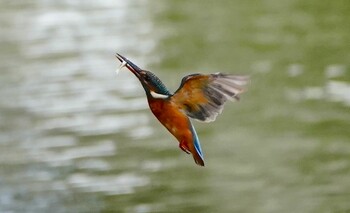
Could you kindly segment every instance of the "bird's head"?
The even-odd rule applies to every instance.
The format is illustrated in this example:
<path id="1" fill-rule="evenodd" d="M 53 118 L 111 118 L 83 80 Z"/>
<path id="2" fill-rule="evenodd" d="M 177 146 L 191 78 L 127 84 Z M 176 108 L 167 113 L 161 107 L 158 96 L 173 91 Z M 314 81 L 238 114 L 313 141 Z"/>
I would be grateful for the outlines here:
<path id="1" fill-rule="evenodd" d="M 158 77 L 151 72 L 142 69 L 137 66 L 132 62 L 123 56 L 117 53 L 116 58 L 122 63 L 119 68 L 118 70 L 119 70 L 124 67 L 126 67 L 138 78 L 142 85 L 148 97 L 159 98 L 165 99 L 166 98 L 170 97 L 171 94 L 165 86 Z"/>

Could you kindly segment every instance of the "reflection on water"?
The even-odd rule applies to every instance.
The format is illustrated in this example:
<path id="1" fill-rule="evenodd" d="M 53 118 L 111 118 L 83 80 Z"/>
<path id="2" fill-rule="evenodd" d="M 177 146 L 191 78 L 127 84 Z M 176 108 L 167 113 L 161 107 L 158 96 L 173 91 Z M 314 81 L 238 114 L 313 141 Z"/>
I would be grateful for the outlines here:
<path id="1" fill-rule="evenodd" d="M 105 176 L 101 177 L 93 176 L 89 176 L 85 174 L 75 174 L 68 178 L 69 185 L 70 183 L 74 187 L 82 188 L 83 191 L 90 192 L 103 192 L 109 195 L 120 194 L 125 194 L 134 193 L 134 187 L 141 186 L 148 184 L 148 179 L 138 176 L 134 174 L 123 174 L 115 176 Z"/>
<path id="2" fill-rule="evenodd" d="M 97 144 L 88 146 L 78 147 L 72 147 L 59 152 L 60 151 L 51 151 L 47 149 L 41 149 L 41 150 L 34 146 L 35 148 L 31 147 L 31 155 L 35 158 L 40 161 L 51 162 L 52 166 L 67 165 L 71 164 L 76 159 L 90 157 L 88 158 L 97 157 L 110 156 L 116 154 L 115 149 L 116 149 L 114 143 L 109 141 L 101 141 Z M 48 140 L 51 141 L 51 138 Z"/>
<path id="3" fill-rule="evenodd" d="M 330 98 L 330 100 L 344 103 L 345 105 L 350 106 L 350 84 L 346 82 L 336 81 L 330 81 L 326 86 L 327 90 L 327 94 Z"/>
<path id="4" fill-rule="evenodd" d="M 350 106 L 350 85 L 349 81 L 333 80 L 333 78 L 340 78 L 345 76 L 345 66 L 341 65 L 332 65 L 326 68 L 325 77 L 327 80 L 323 86 L 317 87 L 312 87 L 308 86 L 304 88 L 296 90 L 290 89 L 287 92 L 287 96 L 294 100 L 298 101 L 313 100 L 320 100 L 338 102 L 342 103 L 346 106 Z M 296 77 L 303 74 L 302 69 L 300 65 L 292 65 L 288 71 L 289 75 L 292 77 Z"/>
<path id="5" fill-rule="evenodd" d="M 329 2 L 327 7 L 317 1 L 300 2 L 296 1 L 228 2 L 222 4 L 205 1 L 170 2 L 141 0 L 123 1 L 77 1 L 30 0 L 26 1 L 1 1 L 0 6 L 0 69 L 0 212 L 262 212 L 349 212 L 350 164 L 349 124 L 350 90 L 348 28 L 342 27 L 348 22 L 347 3 Z M 155 71 L 173 91 L 182 77 L 190 71 L 214 72 L 221 71 L 252 75 L 252 85 L 239 103 L 229 103 L 217 122 L 208 124 L 195 123 L 206 157 L 207 165 L 204 169 L 195 166 L 191 157 L 178 150 L 177 142 L 157 122 L 149 111 L 141 86 L 132 74 L 123 71 L 116 77 L 114 71 L 118 65 L 114 57 L 116 51 L 126 55 L 142 67 Z"/>

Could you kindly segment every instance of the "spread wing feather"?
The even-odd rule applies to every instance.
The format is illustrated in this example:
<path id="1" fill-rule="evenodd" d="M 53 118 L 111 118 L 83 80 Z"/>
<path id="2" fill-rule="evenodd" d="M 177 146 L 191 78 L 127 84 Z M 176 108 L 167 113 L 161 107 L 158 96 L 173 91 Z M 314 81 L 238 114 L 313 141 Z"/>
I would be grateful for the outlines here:
<path id="1" fill-rule="evenodd" d="M 244 91 L 244 87 L 249 80 L 249 77 L 245 76 L 226 75 L 226 74 L 217 73 L 208 75 L 198 74 L 193 74 L 184 77 L 179 88 L 171 98 L 171 101 L 177 105 L 190 117 L 199 120 L 199 121 L 210 122 L 215 120 L 218 114 L 222 112 L 224 104 L 227 100 L 239 100 L 239 95 Z"/>

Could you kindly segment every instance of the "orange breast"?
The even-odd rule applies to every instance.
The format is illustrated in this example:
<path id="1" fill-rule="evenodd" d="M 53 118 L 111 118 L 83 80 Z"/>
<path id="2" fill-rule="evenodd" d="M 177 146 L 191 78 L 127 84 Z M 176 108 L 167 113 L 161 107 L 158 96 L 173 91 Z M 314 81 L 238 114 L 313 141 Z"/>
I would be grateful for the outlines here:
<path id="1" fill-rule="evenodd" d="M 162 124 L 167 128 L 170 133 L 176 137 L 179 142 L 183 141 L 184 142 L 191 143 L 192 141 L 192 134 L 189 128 L 189 120 L 187 116 L 177 107 L 169 101 L 165 100 L 150 100 L 149 103 L 150 108 L 153 113 Z"/>

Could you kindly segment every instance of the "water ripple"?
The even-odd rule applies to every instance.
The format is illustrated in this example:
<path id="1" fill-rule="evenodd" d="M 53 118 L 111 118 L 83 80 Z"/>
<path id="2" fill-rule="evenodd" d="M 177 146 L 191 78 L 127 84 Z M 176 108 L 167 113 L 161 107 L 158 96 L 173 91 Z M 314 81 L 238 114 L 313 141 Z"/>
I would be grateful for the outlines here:
<path id="1" fill-rule="evenodd" d="M 108 156 L 112 156 L 116 154 L 116 144 L 112 141 L 99 141 L 94 144 L 90 145 L 81 146 L 68 148 L 60 151 L 59 150 L 45 149 L 30 149 L 32 157 L 38 161 L 42 162 L 46 162 L 53 166 L 71 165 L 73 160 L 82 158 L 101 157 Z"/>
<path id="2" fill-rule="evenodd" d="M 149 179 L 135 174 L 129 173 L 121 174 L 121 175 L 97 177 L 82 173 L 77 173 L 79 174 L 74 174 L 68 178 L 67 182 L 73 186 L 82 190 L 86 192 L 103 192 L 110 195 L 125 194 L 129 194 L 134 192 L 134 188 L 147 185 L 149 183 Z"/>

